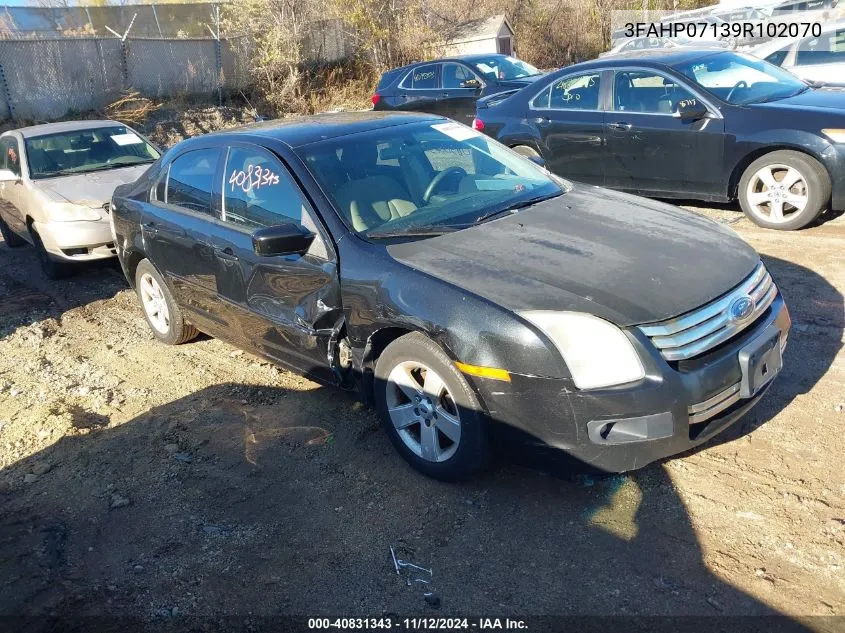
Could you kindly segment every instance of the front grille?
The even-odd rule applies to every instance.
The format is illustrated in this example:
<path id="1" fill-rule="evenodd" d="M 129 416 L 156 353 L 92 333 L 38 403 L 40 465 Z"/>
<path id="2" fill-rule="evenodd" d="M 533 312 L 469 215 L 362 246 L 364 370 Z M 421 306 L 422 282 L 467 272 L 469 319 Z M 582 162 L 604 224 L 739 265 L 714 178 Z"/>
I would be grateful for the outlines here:
<path id="1" fill-rule="evenodd" d="M 690 313 L 659 323 L 640 326 L 640 330 L 649 338 L 667 361 L 679 361 L 696 357 L 726 341 L 755 323 L 773 302 L 777 294 L 777 287 L 761 261 L 751 275 L 726 295 Z M 754 309 L 742 320 L 733 320 L 728 311 L 735 300 L 745 296 L 754 300 Z"/>

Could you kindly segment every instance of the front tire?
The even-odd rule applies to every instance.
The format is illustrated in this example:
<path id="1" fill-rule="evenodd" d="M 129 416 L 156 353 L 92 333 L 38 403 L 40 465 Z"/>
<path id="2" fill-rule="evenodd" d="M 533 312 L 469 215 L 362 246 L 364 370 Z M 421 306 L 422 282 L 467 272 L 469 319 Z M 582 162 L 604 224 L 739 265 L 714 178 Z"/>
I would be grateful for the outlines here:
<path id="1" fill-rule="evenodd" d="M 149 326 L 156 338 L 167 344 L 176 345 L 190 341 L 198 335 L 196 328 L 185 321 L 180 309 L 163 279 L 156 269 L 148 260 L 144 259 L 137 266 L 135 277 L 135 288 Z"/>
<path id="2" fill-rule="evenodd" d="M 31 227 L 31 235 L 33 239 L 33 244 L 36 250 L 42 270 L 47 278 L 54 281 L 61 280 L 71 276 L 75 271 L 75 267 L 71 264 L 55 260 L 47 251 L 37 232 Z"/>
<path id="3" fill-rule="evenodd" d="M 25 245 L 27 240 L 25 240 L 11 230 L 7 223 L 0 216 L 0 235 L 2 235 L 3 240 L 9 248 L 16 248 Z"/>
<path id="4" fill-rule="evenodd" d="M 385 430 L 396 449 L 409 464 L 421 473 L 433 478 L 448 481 L 463 479 L 483 469 L 489 463 L 490 447 L 488 428 L 478 400 L 464 377 L 438 345 L 421 333 L 411 333 L 396 340 L 386 347 L 378 359 L 375 370 L 375 402 Z"/>
<path id="5" fill-rule="evenodd" d="M 797 230 L 809 224 L 818 217 L 830 200 L 831 190 L 830 177 L 823 165 L 810 156 L 797 151 L 782 150 L 769 153 L 751 163 L 745 171 L 739 183 L 738 196 L 743 211 L 750 220 L 759 226 L 779 230 Z"/>

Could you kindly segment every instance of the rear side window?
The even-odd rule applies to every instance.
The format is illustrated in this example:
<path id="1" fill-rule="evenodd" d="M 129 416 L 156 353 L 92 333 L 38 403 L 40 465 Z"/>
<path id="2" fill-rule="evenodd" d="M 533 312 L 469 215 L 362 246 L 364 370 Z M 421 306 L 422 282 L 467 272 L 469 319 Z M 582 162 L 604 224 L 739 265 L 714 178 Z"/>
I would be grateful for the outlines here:
<path id="1" fill-rule="evenodd" d="M 600 83 L 600 73 L 591 73 L 572 77 L 566 77 L 558 80 L 537 96 L 532 103 L 533 107 L 538 108 L 561 110 L 597 110 L 599 105 Z"/>
<path id="2" fill-rule="evenodd" d="M 0 160 L 0 166 L 11 171 L 17 176 L 21 176 L 20 156 L 19 145 L 16 139 L 12 137 L 4 137 L 0 142 L 0 151 L 2 151 L 2 157 Z"/>
<path id="3" fill-rule="evenodd" d="M 438 88 L 440 79 L 439 74 L 440 64 L 430 64 L 417 67 L 410 72 L 402 82 L 402 87 L 413 89 L 434 89 Z"/>
<path id="4" fill-rule="evenodd" d="M 167 181 L 166 198 L 166 203 L 209 215 L 216 215 L 212 208 L 213 185 L 218 166 L 220 152 L 216 149 L 203 149 L 188 152 L 175 159 L 170 167 Z"/>
<path id="5" fill-rule="evenodd" d="M 377 89 L 378 91 L 387 87 L 393 82 L 398 71 L 394 70 L 393 71 L 389 71 L 383 74 L 382 75 L 378 84 Z"/>

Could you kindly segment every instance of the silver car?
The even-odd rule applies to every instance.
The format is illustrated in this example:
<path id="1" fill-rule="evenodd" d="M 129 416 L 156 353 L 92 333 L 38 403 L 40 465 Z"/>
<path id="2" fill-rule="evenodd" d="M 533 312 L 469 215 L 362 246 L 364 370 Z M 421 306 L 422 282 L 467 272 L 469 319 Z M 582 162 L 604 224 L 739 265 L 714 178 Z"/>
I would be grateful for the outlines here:
<path id="1" fill-rule="evenodd" d="M 37 249 L 44 273 L 51 279 L 63 278 L 73 272 L 73 263 L 116 256 L 109 222 L 109 206 L 113 191 L 119 185 L 135 181 L 160 155 L 159 151 L 141 135 L 120 122 L 104 120 L 54 123 L 10 130 L 0 136 L 0 232 L 8 247 L 17 247 L 29 242 Z"/>
<path id="2" fill-rule="evenodd" d="M 751 50 L 752 54 L 789 71 L 806 81 L 819 82 L 832 86 L 845 87 L 845 20 L 840 20 L 822 25 L 821 35 L 817 37 L 812 36 L 790 39 L 778 38 Z"/>

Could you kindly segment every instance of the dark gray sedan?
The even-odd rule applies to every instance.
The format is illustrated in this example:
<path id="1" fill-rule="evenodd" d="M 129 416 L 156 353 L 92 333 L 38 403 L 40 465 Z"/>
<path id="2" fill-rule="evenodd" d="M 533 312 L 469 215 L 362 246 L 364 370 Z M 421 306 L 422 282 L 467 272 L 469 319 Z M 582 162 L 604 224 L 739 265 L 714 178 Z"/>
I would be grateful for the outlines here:
<path id="1" fill-rule="evenodd" d="M 790 321 L 784 302 L 759 256 L 730 230 L 662 203 L 563 180 L 495 141 L 448 119 L 427 115 L 357 113 L 272 122 L 190 139 L 172 148 L 137 183 L 117 188 L 112 216 L 118 256 L 156 337 L 168 344 L 185 343 L 202 330 L 322 382 L 354 390 L 375 403 L 389 437 L 405 459 L 426 475 L 451 480 L 486 464 L 494 431 L 556 448 L 608 472 L 633 469 L 700 444 L 734 422 L 754 406 L 779 372 Z"/>

